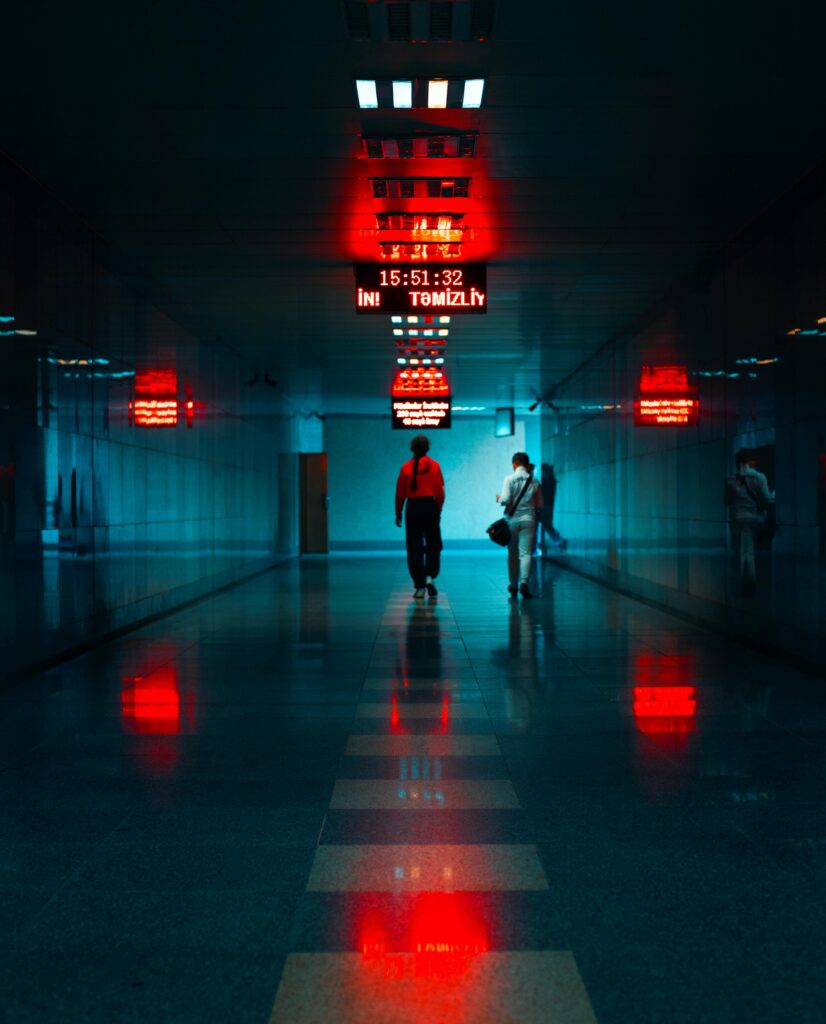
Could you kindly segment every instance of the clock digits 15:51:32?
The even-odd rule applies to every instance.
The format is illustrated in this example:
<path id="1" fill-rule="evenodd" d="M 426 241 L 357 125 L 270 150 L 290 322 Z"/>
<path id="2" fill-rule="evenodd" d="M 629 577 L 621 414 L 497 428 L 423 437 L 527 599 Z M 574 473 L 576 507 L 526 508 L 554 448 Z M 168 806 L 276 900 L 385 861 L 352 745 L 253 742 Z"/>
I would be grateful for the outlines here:
<path id="1" fill-rule="evenodd" d="M 410 285 L 414 287 L 454 287 L 459 288 L 463 286 L 463 272 L 461 268 L 447 268 L 433 272 L 428 268 L 412 268 L 408 271 L 404 271 L 400 268 L 380 270 L 379 287 L 402 287 Z"/>

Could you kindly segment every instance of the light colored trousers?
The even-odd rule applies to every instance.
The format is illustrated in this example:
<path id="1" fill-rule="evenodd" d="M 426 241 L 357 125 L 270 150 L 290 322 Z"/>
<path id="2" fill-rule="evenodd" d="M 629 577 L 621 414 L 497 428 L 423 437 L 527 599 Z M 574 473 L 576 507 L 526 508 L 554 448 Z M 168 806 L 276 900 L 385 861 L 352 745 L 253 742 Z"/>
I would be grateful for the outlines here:
<path id="1" fill-rule="evenodd" d="M 511 534 L 508 551 L 508 565 L 510 586 L 516 586 L 529 583 L 536 532 L 536 519 L 509 522 Z"/>
<path id="2" fill-rule="evenodd" d="M 735 553 L 737 553 L 740 578 L 745 582 L 755 582 L 756 576 L 755 551 L 755 534 L 757 523 L 752 521 L 736 520 L 732 524 Z"/>

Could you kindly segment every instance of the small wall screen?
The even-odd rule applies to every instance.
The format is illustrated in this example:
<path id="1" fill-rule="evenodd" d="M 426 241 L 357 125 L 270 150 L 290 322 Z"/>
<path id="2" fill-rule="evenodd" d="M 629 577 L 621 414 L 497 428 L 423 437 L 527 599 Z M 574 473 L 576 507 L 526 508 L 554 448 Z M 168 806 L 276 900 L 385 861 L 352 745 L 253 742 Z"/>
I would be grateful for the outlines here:
<path id="1" fill-rule="evenodd" d="M 514 418 L 514 410 L 511 406 L 510 408 L 498 408 L 495 412 L 495 422 L 494 435 L 497 437 L 505 437 L 514 435 L 515 431 Z"/>

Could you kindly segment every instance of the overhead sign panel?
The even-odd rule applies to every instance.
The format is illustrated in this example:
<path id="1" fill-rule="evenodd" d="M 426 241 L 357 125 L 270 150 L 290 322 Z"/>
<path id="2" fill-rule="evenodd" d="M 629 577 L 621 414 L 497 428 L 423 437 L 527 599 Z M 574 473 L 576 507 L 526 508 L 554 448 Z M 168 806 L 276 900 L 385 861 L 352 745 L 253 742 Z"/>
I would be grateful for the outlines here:
<path id="1" fill-rule="evenodd" d="M 355 264 L 355 307 L 357 313 L 400 314 L 485 314 L 487 309 L 486 263 L 429 263 L 423 264 L 402 264 L 391 266 L 384 264 Z"/>
<path id="2" fill-rule="evenodd" d="M 436 429 L 451 428 L 451 403 L 450 398 L 439 399 L 421 398 L 405 398 L 392 400 L 392 429 Z"/>
<path id="3" fill-rule="evenodd" d="M 641 369 L 639 397 L 634 402 L 634 421 L 636 426 L 684 426 L 697 424 L 699 415 L 699 402 L 695 389 L 689 383 L 686 366 L 646 366 Z"/>

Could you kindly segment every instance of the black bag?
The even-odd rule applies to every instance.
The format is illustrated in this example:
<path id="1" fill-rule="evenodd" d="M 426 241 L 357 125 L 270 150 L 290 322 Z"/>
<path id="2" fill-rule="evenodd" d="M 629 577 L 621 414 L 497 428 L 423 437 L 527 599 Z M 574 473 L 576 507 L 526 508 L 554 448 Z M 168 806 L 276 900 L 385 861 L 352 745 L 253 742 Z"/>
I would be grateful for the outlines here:
<path id="1" fill-rule="evenodd" d="M 506 546 L 510 543 L 511 533 L 507 518 L 500 518 L 490 525 L 486 531 L 491 540 L 495 543 L 502 546 Z"/>
<path id="2" fill-rule="evenodd" d="M 503 546 L 507 546 L 510 542 L 511 536 L 511 532 L 507 518 L 503 517 L 495 521 L 487 528 L 486 532 L 492 541 L 498 545 Z M 519 493 L 515 501 L 506 508 L 506 515 L 512 515 L 522 500 L 533 478 L 532 474 L 529 474 L 528 478 Z"/>

